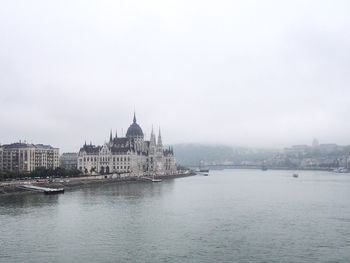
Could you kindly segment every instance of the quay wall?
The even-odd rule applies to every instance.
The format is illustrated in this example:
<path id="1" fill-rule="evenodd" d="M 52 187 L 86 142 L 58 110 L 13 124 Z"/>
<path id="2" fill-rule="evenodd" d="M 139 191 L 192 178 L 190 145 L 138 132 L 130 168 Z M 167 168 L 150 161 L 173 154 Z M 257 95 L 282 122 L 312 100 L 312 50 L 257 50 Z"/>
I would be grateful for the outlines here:
<path id="1" fill-rule="evenodd" d="M 72 178 L 66 178 L 61 180 L 59 179 L 51 182 L 47 182 L 41 183 L 34 181 L 0 182 L 0 196 L 5 195 L 13 194 L 34 193 L 39 193 L 18 187 L 18 185 L 23 184 L 31 184 L 37 186 L 45 187 L 50 188 L 62 188 L 62 187 L 66 190 L 83 187 L 89 187 L 87 186 L 106 184 L 115 183 L 122 184 L 131 183 L 150 182 L 147 180 L 137 177 L 110 178 L 105 178 L 102 176 L 84 176 L 86 177 Z M 155 176 L 156 179 L 160 178 L 164 180 L 185 177 L 192 176 L 196 173 L 186 173 L 188 174 L 165 175 L 159 176 Z"/>

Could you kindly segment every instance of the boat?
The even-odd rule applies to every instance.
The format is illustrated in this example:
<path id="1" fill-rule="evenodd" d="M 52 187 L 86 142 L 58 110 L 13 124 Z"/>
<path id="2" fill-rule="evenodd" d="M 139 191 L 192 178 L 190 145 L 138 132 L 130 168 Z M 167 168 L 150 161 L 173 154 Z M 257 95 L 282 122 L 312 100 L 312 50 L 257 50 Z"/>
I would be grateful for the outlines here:
<path id="1" fill-rule="evenodd" d="M 56 194 L 64 193 L 64 188 L 53 188 L 43 187 L 35 185 L 29 184 L 22 184 L 17 186 L 17 187 L 22 188 L 33 191 L 40 192 L 41 192 L 47 195 Z"/>
<path id="2" fill-rule="evenodd" d="M 333 170 L 333 171 L 337 173 L 346 173 L 350 171 L 346 168 L 344 167 L 340 167 Z"/>
<path id="3" fill-rule="evenodd" d="M 200 161 L 199 166 L 199 168 L 197 170 L 198 173 L 209 173 L 209 169 L 207 168 L 203 168 L 203 161 Z"/>
<path id="4" fill-rule="evenodd" d="M 195 172 L 197 174 L 207 176 L 209 175 L 209 169 L 196 169 Z"/>
<path id="5" fill-rule="evenodd" d="M 300 176 L 296 173 L 294 173 L 293 176 L 294 178 L 298 178 Z"/>
<path id="6" fill-rule="evenodd" d="M 162 182 L 162 180 L 160 179 L 152 179 L 153 184 L 154 183 L 158 182 Z"/>
<path id="7" fill-rule="evenodd" d="M 64 188 L 58 188 L 56 189 L 48 189 L 44 190 L 44 193 L 47 195 L 53 194 L 57 194 L 64 193 Z"/>
<path id="8" fill-rule="evenodd" d="M 155 183 L 158 182 L 162 182 L 162 180 L 160 179 L 155 179 L 154 174 L 153 175 L 153 176 L 151 180 L 151 181 Z"/>

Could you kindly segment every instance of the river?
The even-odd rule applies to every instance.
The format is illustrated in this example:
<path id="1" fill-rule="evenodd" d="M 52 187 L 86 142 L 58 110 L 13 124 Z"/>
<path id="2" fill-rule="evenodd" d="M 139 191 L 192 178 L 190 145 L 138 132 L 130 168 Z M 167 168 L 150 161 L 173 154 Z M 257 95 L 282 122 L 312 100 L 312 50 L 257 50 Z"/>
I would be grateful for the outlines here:
<path id="1" fill-rule="evenodd" d="M 224 170 L 211 172 L 209 176 L 196 176 L 167 180 L 160 183 L 143 183 L 96 185 L 68 191 L 60 195 L 29 194 L 4 196 L 0 197 L 0 262 L 269 262 L 350 262 L 350 174 L 341 174 L 311 171 L 299 171 L 299 178 L 292 178 L 292 171 Z"/>

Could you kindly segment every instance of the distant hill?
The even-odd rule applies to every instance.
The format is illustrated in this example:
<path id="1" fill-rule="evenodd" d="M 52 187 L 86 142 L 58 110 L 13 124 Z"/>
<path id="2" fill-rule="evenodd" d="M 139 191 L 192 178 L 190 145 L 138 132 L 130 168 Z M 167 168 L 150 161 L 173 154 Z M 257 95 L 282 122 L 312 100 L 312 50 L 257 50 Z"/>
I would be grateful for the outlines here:
<path id="1" fill-rule="evenodd" d="M 186 166 L 198 166 L 201 160 L 202 161 L 207 164 L 240 164 L 243 162 L 251 162 L 262 161 L 272 156 L 276 151 L 270 150 L 263 150 L 246 148 L 238 147 L 233 147 L 221 145 L 188 144 L 178 144 L 173 146 L 174 151 L 177 163 Z"/>

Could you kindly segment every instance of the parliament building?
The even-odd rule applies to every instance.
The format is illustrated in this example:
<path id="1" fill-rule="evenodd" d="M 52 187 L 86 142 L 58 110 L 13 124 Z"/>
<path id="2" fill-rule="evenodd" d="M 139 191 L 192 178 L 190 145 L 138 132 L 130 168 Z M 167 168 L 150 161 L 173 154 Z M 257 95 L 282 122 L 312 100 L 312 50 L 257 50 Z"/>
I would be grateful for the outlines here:
<path id="1" fill-rule="evenodd" d="M 116 133 L 113 138 L 112 131 L 108 142 L 101 146 L 97 146 L 85 143 L 78 153 L 78 169 L 85 174 L 123 174 L 127 173 L 132 176 L 170 175 L 176 174 L 176 163 L 172 147 L 163 148 L 161 133 L 159 129 L 157 141 L 152 127 L 150 140 L 145 140 L 143 131 L 136 121 L 136 117 L 134 112 L 133 122 L 128 129 L 125 137 L 118 137 Z"/>

